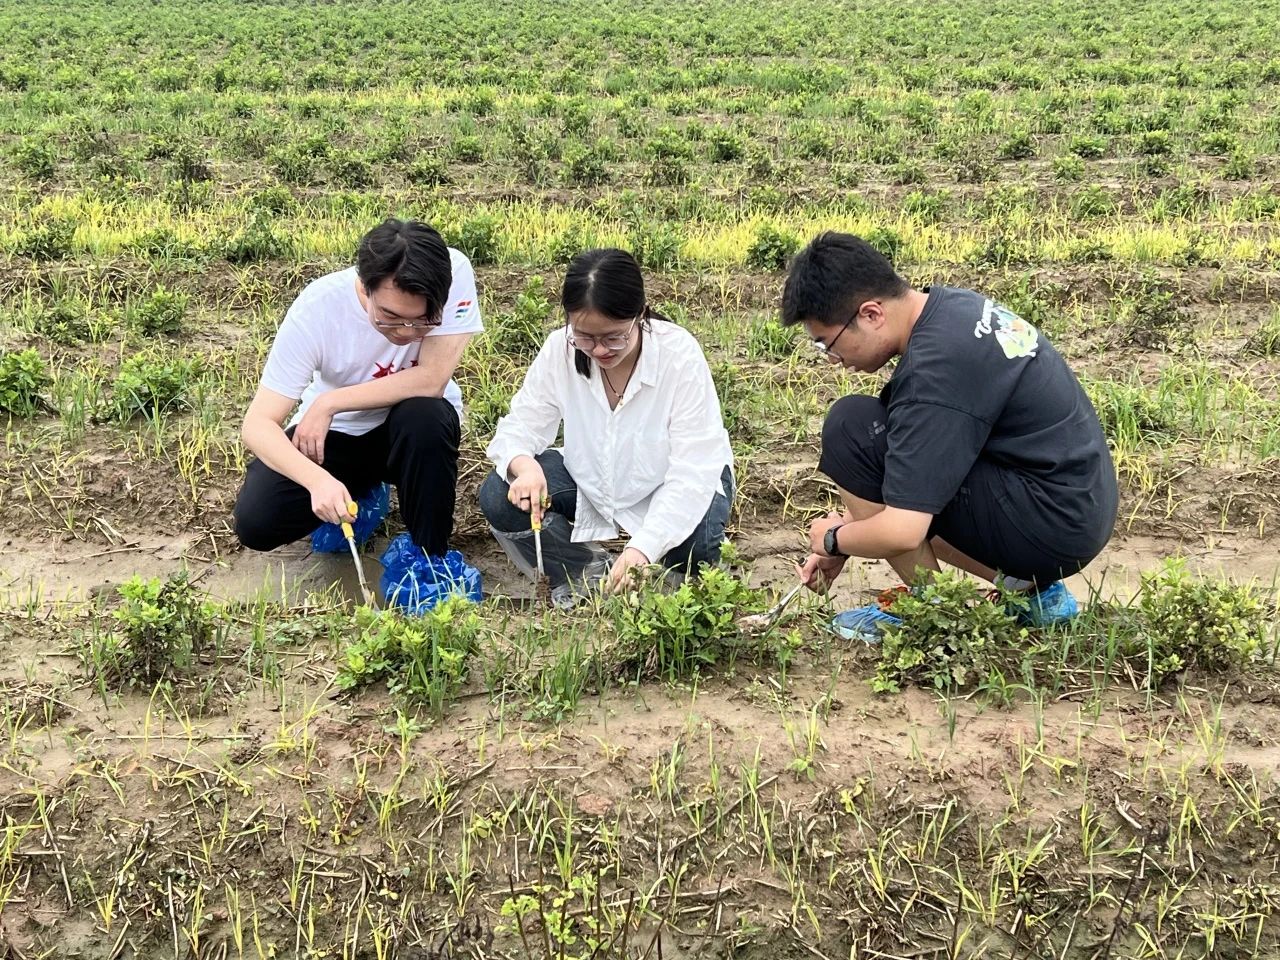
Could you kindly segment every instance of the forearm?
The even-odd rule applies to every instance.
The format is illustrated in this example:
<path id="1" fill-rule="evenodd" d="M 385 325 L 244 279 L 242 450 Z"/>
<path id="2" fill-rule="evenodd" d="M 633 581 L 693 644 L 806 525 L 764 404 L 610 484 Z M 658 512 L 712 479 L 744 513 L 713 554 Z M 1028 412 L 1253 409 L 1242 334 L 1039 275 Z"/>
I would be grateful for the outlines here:
<path id="1" fill-rule="evenodd" d="M 922 538 L 915 536 L 913 532 L 905 532 L 892 514 L 881 511 L 866 519 L 860 520 L 850 520 L 850 513 L 845 513 L 846 522 L 836 532 L 837 545 L 843 555 L 868 559 L 888 559 L 918 549 L 923 542 Z"/>
<path id="2" fill-rule="evenodd" d="M 434 374 L 431 370 L 419 367 L 406 370 L 363 383 L 336 389 L 318 395 L 313 402 L 330 415 L 342 412 L 389 408 L 403 400 L 415 397 L 442 397 L 449 378 Z"/>
<path id="3" fill-rule="evenodd" d="M 327 472 L 296 449 L 279 424 L 263 417 L 250 415 L 245 420 L 241 433 L 244 445 L 268 467 L 308 489 L 321 478 L 327 476 Z"/>
<path id="4" fill-rule="evenodd" d="M 656 561 L 672 548 L 688 539 L 704 519 L 717 493 L 722 490 L 721 476 L 725 466 L 719 465 L 713 471 L 693 470 L 676 472 L 665 481 L 652 498 L 642 529 L 635 532 L 630 545 L 647 556 L 652 561 Z"/>

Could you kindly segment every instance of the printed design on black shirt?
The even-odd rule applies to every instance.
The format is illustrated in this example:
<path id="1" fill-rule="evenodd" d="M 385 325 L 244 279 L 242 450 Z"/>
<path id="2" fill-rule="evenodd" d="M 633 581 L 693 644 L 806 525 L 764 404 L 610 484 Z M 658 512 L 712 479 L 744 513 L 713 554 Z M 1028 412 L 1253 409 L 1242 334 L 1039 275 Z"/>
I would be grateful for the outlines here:
<path id="1" fill-rule="evenodd" d="M 988 299 L 984 303 L 982 317 L 974 327 L 974 336 L 979 339 L 993 332 L 1007 358 L 1035 357 L 1039 342 L 1039 332 L 1028 322 L 1008 309 Z"/>

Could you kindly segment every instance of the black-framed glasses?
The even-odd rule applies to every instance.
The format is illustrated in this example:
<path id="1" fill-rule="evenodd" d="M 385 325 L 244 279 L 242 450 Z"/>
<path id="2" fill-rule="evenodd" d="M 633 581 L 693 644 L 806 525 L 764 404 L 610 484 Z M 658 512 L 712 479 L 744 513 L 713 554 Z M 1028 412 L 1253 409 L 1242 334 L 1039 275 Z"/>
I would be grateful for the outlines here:
<path id="1" fill-rule="evenodd" d="M 835 336 L 828 343 L 819 338 L 813 338 L 810 342 L 812 347 L 819 356 L 826 358 L 834 355 L 839 358 L 843 359 L 834 349 L 836 343 L 857 318 L 859 314 L 855 312 L 846 322 Z"/>
<path id="2" fill-rule="evenodd" d="M 641 319 L 637 317 L 632 320 L 625 334 L 609 334 L 601 336 L 586 335 L 577 333 L 570 324 L 568 328 L 567 338 L 570 346 L 587 353 L 593 351 L 599 344 L 611 351 L 616 351 L 624 349 L 629 345 L 631 335 L 637 322 Z"/>

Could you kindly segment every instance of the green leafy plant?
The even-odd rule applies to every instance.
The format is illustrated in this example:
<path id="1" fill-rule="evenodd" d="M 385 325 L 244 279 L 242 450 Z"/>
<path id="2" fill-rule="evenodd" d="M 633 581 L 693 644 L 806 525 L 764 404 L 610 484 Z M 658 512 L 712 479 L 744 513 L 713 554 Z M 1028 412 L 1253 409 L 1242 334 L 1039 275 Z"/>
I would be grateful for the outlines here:
<path id="1" fill-rule="evenodd" d="M 1072 138 L 1068 144 L 1068 150 L 1077 157 L 1089 159 L 1103 157 L 1107 149 L 1107 141 L 1105 137 L 1099 135 L 1079 134 Z"/>
<path id="2" fill-rule="evenodd" d="M 35 349 L 27 349 L 20 351 L 7 351 L 0 355 L 0 409 L 17 416 L 26 417 L 31 416 L 45 405 L 40 393 L 51 383 L 44 361 Z"/>
<path id="3" fill-rule="evenodd" d="M 785 269 L 787 263 L 800 247 L 799 238 L 787 231 L 781 230 L 769 223 L 764 223 L 758 227 L 751 245 L 748 249 L 746 257 L 748 265 L 754 269 L 776 271 Z"/>
<path id="4" fill-rule="evenodd" d="M 1064 154 L 1054 158 L 1052 165 L 1055 178 L 1064 181 L 1076 181 L 1081 180 L 1086 170 L 1084 161 L 1081 157 L 1074 154 Z"/>
<path id="5" fill-rule="evenodd" d="M 710 130 L 707 137 L 708 153 L 712 162 L 723 163 L 739 160 L 745 156 L 746 151 L 743 139 L 732 130 L 721 127 L 717 127 Z"/>
<path id="6" fill-rule="evenodd" d="M 112 613 L 117 628 L 92 634 L 80 650 L 81 663 L 91 675 L 99 679 L 135 683 L 149 683 L 189 671 L 216 633 L 214 605 L 201 597 L 190 583 L 184 572 L 163 581 L 158 578 L 144 579 L 136 575 L 117 589 L 124 603 Z"/>
<path id="7" fill-rule="evenodd" d="M 203 370 L 201 359 L 164 356 L 150 351 L 134 355 L 123 362 L 113 382 L 111 409 L 117 419 L 126 420 L 139 415 L 152 417 L 179 409 L 187 404 L 193 381 Z"/>
<path id="8" fill-rule="evenodd" d="M 500 219 L 494 214 L 480 213 L 467 218 L 459 226 L 453 240 L 454 244 L 476 265 L 493 264 L 498 261 L 499 241 L 502 224 Z"/>
<path id="9" fill-rule="evenodd" d="M 406 177 L 412 183 L 425 186 L 433 186 L 446 185 L 451 182 L 447 164 L 444 159 L 434 153 L 427 153 L 418 157 L 411 163 L 406 171 Z"/>
<path id="10" fill-rule="evenodd" d="M 1146 658 L 1154 684 L 1191 666 L 1218 671 L 1245 665 L 1270 653 L 1269 633 L 1276 614 L 1275 601 L 1265 602 L 1258 590 L 1229 581 L 1199 579 L 1187 571 L 1185 558 L 1168 559 L 1161 569 L 1144 574 L 1136 608 L 1138 616 L 1137 628 L 1125 631 L 1127 654 Z"/>
<path id="11" fill-rule="evenodd" d="M 1019 130 L 1012 133 L 999 148 L 998 155 L 1001 159 L 1017 160 L 1030 158 L 1035 155 L 1035 142 L 1031 132 L 1024 130 Z"/>
<path id="12" fill-rule="evenodd" d="M 19 141 L 10 151 L 13 164 L 21 173 L 32 180 L 43 181 L 51 180 L 54 176 L 57 168 L 57 155 L 52 144 L 46 138 L 26 137 Z"/>
<path id="13" fill-rule="evenodd" d="M 490 340 L 495 350 L 501 353 L 519 356 L 530 356 L 537 352 L 546 336 L 547 328 L 552 312 L 552 305 L 546 294 L 545 282 L 542 277 L 534 276 L 528 279 L 522 292 L 517 296 L 514 310 L 497 317 L 491 327 Z"/>
<path id="14" fill-rule="evenodd" d="M 596 186 L 606 183 L 610 178 L 610 172 L 604 151 L 595 146 L 586 146 L 578 144 L 564 150 L 565 178 L 568 183 L 583 186 Z"/>
<path id="15" fill-rule="evenodd" d="M 64 259 L 71 255 L 76 224 L 71 220 L 57 217 L 47 219 L 18 234 L 13 247 L 13 253 L 18 256 L 24 256 L 38 262 L 43 262 Z"/>
<path id="16" fill-rule="evenodd" d="M 272 222 L 271 214 L 266 210 L 260 208 L 255 210 L 249 224 L 226 240 L 223 246 L 223 256 L 229 263 L 242 264 L 286 257 L 292 248 L 289 239 L 276 231 Z"/>
<path id="17" fill-rule="evenodd" d="M 738 649 L 742 640 L 735 620 L 744 614 L 763 610 L 763 595 L 726 571 L 712 567 L 704 567 L 670 592 L 653 589 L 635 590 L 611 601 L 610 607 L 621 648 L 620 662 L 624 669 L 633 670 L 640 676 L 656 676 L 668 680 L 686 679 L 698 675 L 703 668 L 717 663 Z"/>
<path id="18" fill-rule="evenodd" d="M 356 614 L 356 638 L 345 647 L 335 683 L 340 689 L 349 690 L 379 681 L 385 681 L 391 693 L 426 705 L 436 717 L 442 716 L 446 702 L 455 695 L 468 674 L 470 658 L 477 648 L 483 623 L 473 604 L 464 598 L 453 596 L 422 614 L 409 618 L 392 611 L 381 612 L 361 607 Z"/>
<path id="19" fill-rule="evenodd" d="M 884 628 L 876 674 L 870 683 L 876 692 L 897 692 L 909 684 L 944 690 L 966 687 L 1003 672 L 1011 662 L 1032 654 L 1035 646 L 1028 630 L 1018 625 L 1014 597 L 998 597 L 993 603 L 971 579 L 952 573 L 940 573 L 920 580 L 911 591 L 895 595 L 889 612 L 902 619 L 903 624 Z"/>
<path id="20" fill-rule="evenodd" d="M 147 298 L 133 305 L 128 312 L 129 323 L 143 335 L 176 334 L 182 330 L 190 297 L 183 292 L 169 290 L 163 285 L 158 285 Z"/>

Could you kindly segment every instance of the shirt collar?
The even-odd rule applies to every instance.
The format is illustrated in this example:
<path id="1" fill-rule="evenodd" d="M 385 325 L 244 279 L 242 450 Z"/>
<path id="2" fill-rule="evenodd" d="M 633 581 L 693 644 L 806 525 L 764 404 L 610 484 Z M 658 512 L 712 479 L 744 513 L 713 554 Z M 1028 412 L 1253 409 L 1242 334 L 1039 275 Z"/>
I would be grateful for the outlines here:
<path id="1" fill-rule="evenodd" d="M 638 363 L 639 367 L 636 373 L 642 385 L 657 386 L 660 368 L 659 355 L 659 339 L 654 330 L 657 324 L 664 321 L 647 320 L 649 328 L 645 333 L 641 352 Z"/>

